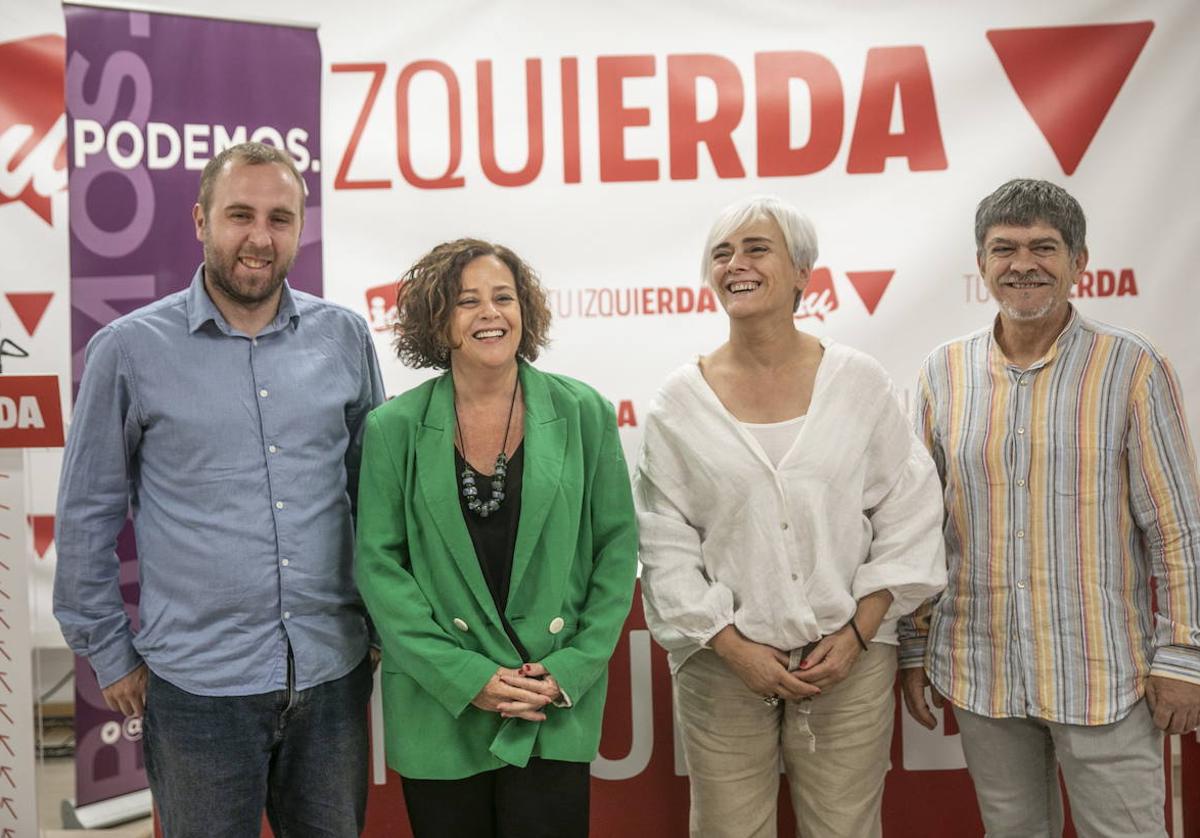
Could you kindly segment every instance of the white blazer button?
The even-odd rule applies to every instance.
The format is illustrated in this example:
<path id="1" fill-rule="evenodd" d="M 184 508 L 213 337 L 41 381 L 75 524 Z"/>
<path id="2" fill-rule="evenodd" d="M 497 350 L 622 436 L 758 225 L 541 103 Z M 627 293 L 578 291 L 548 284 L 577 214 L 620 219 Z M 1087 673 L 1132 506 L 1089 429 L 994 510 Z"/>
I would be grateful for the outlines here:
<path id="1" fill-rule="evenodd" d="M 453 623 L 455 627 L 464 632 L 468 631 L 469 627 L 467 623 L 462 619 L 457 617 L 453 619 Z"/>
<path id="2" fill-rule="evenodd" d="M 557 634 L 561 632 L 565 625 L 564 620 L 560 617 L 555 617 L 550 623 L 548 628 L 551 634 Z"/>

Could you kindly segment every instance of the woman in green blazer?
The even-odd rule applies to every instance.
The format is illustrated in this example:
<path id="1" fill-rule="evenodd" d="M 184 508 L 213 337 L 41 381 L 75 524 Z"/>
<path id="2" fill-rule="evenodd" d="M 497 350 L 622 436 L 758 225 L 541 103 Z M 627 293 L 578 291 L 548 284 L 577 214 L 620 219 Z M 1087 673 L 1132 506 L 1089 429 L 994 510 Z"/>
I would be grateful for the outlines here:
<path id="1" fill-rule="evenodd" d="M 630 606 L 636 571 L 637 534 L 628 477 L 611 405 L 585 384 L 529 366 L 546 343 L 550 312 L 536 275 L 511 250 L 481 241 L 466 239 L 440 245 L 416 263 L 402 279 L 396 344 L 399 357 L 409 366 L 441 368 L 447 372 L 378 407 L 367 419 L 358 504 L 357 580 L 383 646 L 383 691 L 388 764 L 400 774 L 415 836 L 570 836 L 587 834 L 588 764 L 597 755 L 607 682 L 607 666 Z"/>

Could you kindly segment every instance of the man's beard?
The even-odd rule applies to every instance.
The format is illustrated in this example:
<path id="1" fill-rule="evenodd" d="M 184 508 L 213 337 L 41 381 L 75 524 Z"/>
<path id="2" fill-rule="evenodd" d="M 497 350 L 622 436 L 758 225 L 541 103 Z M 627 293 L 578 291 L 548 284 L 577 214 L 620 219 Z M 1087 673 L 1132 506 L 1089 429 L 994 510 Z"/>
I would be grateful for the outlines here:
<path id="1" fill-rule="evenodd" d="M 1045 318 L 1058 304 L 1058 300 L 1052 297 L 1038 309 L 1032 310 L 1018 308 L 1011 303 L 998 300 L 1000 307 L 1010 319 L 1018 321 L 1031 321 Z M 1047 281 L 1052 287 L 1055 279 L 1038 270 L 1034 270 L 1023 273 L 1013 271 L 1008 273 L 1002 278 L 1001 287 L 1007 282 L 1034 281 Z"/>
<path id="2" fill-rule="evenodd" d="M 250 252 L 235 254 L 226 261 L 207 239 L 204 243 L 205 277 L 228 298 L 243 306 L 255 306 L 270 298 L 276 294 L 294 263 L 294 258 L 283 265 L 273 260 L 273 253 L 266 256 L 259 256 Z M 253 284 L 239 281 L 235 278 L 238 256 L 243 255 L 253 258 L 271 259 L 271 271 L 270 278 L 262 284 Z"/>

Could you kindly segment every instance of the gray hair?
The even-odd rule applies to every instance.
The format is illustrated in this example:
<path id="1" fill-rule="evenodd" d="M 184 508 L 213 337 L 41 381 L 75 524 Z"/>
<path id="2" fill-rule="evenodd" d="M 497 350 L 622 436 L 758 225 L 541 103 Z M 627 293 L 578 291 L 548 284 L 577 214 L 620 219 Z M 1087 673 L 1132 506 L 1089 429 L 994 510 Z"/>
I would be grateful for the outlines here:
<path id="1" fill-rule="evenodd" d="M 1065 189 L 1048 181 L 1033 179 L 1013 179 L 1004 184 L 978 204 L 975 219 L 975 236 L 978 256 L 982 256 L 988 230 L 997 225 L 1009 225 L 1025 227 L 1040 223 L 1053 227 L 1059 232 L 1072 257 L 1080 253 L 1086 246 L 1086 220 L 1081 206 Z"/>
<path id="2" fill-rule="evenodd" d="M 702 282 L 709 283 L 711 270 L 711 253 L 716 244 L 726 239 L 743 226 L 761 220 L 768 219 L 774 221 L 781 231 L 786 249 L 795 268 L 810 271 L 818 255 L 816 232 L 811 221 L 794 207 L 777 197 L 768 195 L 757 195 L 737 201 L 727 206 L 719 213 L 710 230 L 705 244 L 701 262 Z"/>

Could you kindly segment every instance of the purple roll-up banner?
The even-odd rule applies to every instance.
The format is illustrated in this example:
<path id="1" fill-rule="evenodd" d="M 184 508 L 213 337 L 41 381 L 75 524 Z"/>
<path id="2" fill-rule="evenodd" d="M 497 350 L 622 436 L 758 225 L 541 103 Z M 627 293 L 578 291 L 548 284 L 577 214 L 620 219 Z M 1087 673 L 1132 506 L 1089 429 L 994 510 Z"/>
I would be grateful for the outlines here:
<path id="1" fill-rule="evenodd" d="M 221 20 L 64 4 L 66 23 L 68 141 L 73 382 L 78 389 L 87 342 L 101 327 L 119 316 L 187 286 L 203 255 L 191 217 L 203 165 L 224 147 L 246 140 L 258 140 L 290 151 L 308 186 L 305 227 L 300 252 L 288 280 L 293 287 L 319 295 L 322 289 L 320 158 L 320 48 L 314 28 Z M 146 781 L 140 746 L 140 726 L 106 710 L 91 670 L 84 661 L 77 666 L 77 807 L 145 788 Z M 122 587 L 129 608 L 136 608 L 136 560 L 128 526 L 119 543 Z"/>

